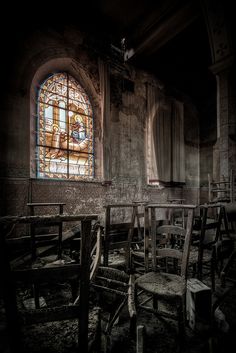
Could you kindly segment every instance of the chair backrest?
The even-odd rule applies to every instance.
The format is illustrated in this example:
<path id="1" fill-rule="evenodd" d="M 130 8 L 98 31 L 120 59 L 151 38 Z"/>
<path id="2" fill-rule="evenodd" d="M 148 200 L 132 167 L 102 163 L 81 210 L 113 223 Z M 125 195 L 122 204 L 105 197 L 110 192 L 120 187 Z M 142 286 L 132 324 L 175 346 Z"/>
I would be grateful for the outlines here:
<path id="1" fill-rule="evenodd" d="M 214 244 L 221 239 L 223 232 L 228 236 L 228 223 L 224 205 L 219 203 L 214 203 L 210 204 L 199 205 L 200 211 L 201 226 L 200 228 L 200 246 L 204 246 L 204 244 Z"/>
<path id="2" fill-rule="evenodd" d="M 105 206 L 105 232 L 103 252 L 104 258 L 104 266 L 108 266 L 109 262 L 109 254 L 110 250 L 115 250 L 123 248 L 125 252 L 125 260 L 127 269 L 130 265 L 130 250 L 132 241 L 134 236 L 135 230 L 137 230 L 137 240 L 141 239 L 141 229 L 140 218 L 142 215 L 139 211 L 140 203 L 136 203 L 122 204 L 111 204 Z M 115 213 L 112 216 L 112 210 Z M 134 227 L 137 223 L 137 229 Z"/>
<path id="3" fill-rule="evenodd" d="M 46 241 L 49 244 L 53 243 L 57 245 L 58 251 L 58 256 L 61 260 L 62 256 L 62 233 L 63 227 L 61 222 L 53 224 L 53 223 L 46 224 L 46 222 L 42 228 L 42 223 L 38 228 L 35 224 L 31 224 L 29 232 L 31 240 L 31 244 L 32 260 L 36 260 L 37 256 L 37 248 L 44 245 Z M 27 203 L 29 211 L 29 215 L 34 216 L 37 210 L 39 215 L 42 214 L 52 214 L 56 211 L 59 214 L 63 214 L 63 209 L 66 203 Z"/>
<path id="4" fill-rule="evenodd" d="M 236 176 L 234 170 L 231 170 L 230 177 L 230 202 L 232 203 L 236 201 Z"/>
<path id="5" fill-rule="evenodd" d="M 195 205 L 177 204 L 151 204 L 146 206 L 145 211 L 145 217 L 150 219 L 146 220 L 146 225 L 148 229 L 145 230 L 146 238 L 145 245 L 150 246 L 150 241 L 147 240 L 149 226 L 148 225 L 151 220 L 151 232 L 150 230 L 151 239 L 152 271 L 159 271 L 164 269 L 169 272 L 170 271 L 177 270 L 178 274 L 186 278 L 187 274 L 187 269 L 191 237 L 192 231 L 194 210 L 196 207 Z M 160 217 L 160 212 L 163 216 L 163 211 L 168 214 L 172 211 L 175 211 L 180 210 L 183 215 L 185 215 L 186 222 L 182 225 L 170 224 L 159 225 L 156 218 Z M 149 257 L 149 252 L 147 249 L 144 254 Z M 169 223 L 175 219 L 169 219 Z"/>
<path id="6" fill-rule="evenodd" d="M 229 177 L 226 177 L 222 175 L 220 179 L 218 180 L 213 180 L 211 175 L 209 173 L 208 176 L 208 201 L 209 203 L 214 202 L 234 202 L 236 199 L 235 187 L 236 183 L 235 172 L 231 169 Z"/>
<path id="7" fill-rule="evenodd" d="M 92 281 L 94 277 L 95 276 L 101 261 L 101 243 L 102 229 L 99 223 L 96 223 L 93 228 L 92 235 L 92 245 L 91 254 L 90 273 L 90 281 Z"/>

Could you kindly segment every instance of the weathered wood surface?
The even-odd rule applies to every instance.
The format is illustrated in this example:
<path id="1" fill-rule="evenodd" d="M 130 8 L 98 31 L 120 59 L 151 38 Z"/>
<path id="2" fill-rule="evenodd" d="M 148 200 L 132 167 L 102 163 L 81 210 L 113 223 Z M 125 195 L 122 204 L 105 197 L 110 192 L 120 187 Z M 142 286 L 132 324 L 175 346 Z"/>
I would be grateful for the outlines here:
<path id="1" fill-rule="evenodd" d="M 26 325 L 42 323 L 57 321 L 67 320 L 72 319 L 78 319 L 80 310 L 79 305 L 62 305 L 64 306 L 49 308 L 43 308 L 31 310 L 24 310 L 20 312 L 20 322 Z"/>
<path id="2" fill-rule="evenodd" d="M 142 325 L 138 325 L 137 327 L 136 344 L 136 353 L 143 353 L 145 352 L 144 339 L 145 331 L 145 327 Z"/>
<path id="3" fill-rule="evenodd" d="M 31 238 L 30 235 L 25 235 L 27 236 L 14 237 L 6 239 L 7 244 L 10 246 L 25 246 L 30 245 Z M 36 241 L 40 241 L 40 245 L 43 241 L 51 240 L 54 238 L 58 237 L 58 234 L 56 233 L 53 233 L 49 234 L 35 235 L 35 239 Z"/>
<path id="4" fill-rule="evenodd" d="M 90 255 L 91 249 L 91 220 L 87 219 L 83 219 L 81 226 L 81 235 L 82 233 L 81 242 L 81 265 L 80 288 L 80 300 L 79 323 L 79 351 L 87 353 L 88 349 L 88 327 L 89 305 L 89 285 L 90 269 L 91 259 Z"/>
<path id="5" fill-rule="evenodd" d="M 56 215 L 45 215 L 39 216 L 41 215 L 29 216 L 5 216 L 0 218 L 0 223 L 5 224 L 10 224 L 8 223 L 15 224 L 13 223 L 26 224 L 36 224 L 55 223 L 63 222 L 84 221 L 90 221 L 99 219 L 97 214 L 82 214 L 78 215 L 58 214 Z"/>
<path id="6" fill-rule="evenodd" d="M 66 205 L 66 203 L 27 203 L 27 206 L 32 206 L 30 207 L 35 206 L 33 207 L 42 206 L 42 207 L 49 206 L 57 206 Z"/>
<path id="7" fill-rule="evenodd" d="M 134 275 L 130 275 L 128 287 L 128 310 L 130 318 L 130 332 L 133 333 L 136 326 L 136 319 L 137 315 L 135 303 L 134 294 L 134 284 L 135 280 Z"/>
<path id="8" fill-rule="evenodd" d="M 21 266 L 30 261 L 31 261 L 31 253 L 27 252 L 24 254 L 19 256 L 11 261 L 11 266 L 12 268 L 16 268 L 19 266 Z M 38 248 L 37 249 L 37 254 L 39 257 L 45 254 L 56 246 L 58 244 L 54 244 L 52 245 L 43 246 Z M 63 243 L 76 236 L 75 232 L 71 231 L 73 230 L 69 230 L 62 233 L 62 243 Z"/>
<path id="9" fill-rule="evenodd" d="M 5 305 L 8 328 L 13 338 L 11 345 L 11 351 L 15 352 L 19 351 L 20 339 L 18 318 L 19 318 L 16 302 L 16 296 L 13 273 L 11 270 L 10 262 L 8 257 L 6 241 L 5 237 L 11 232 L 14 224 L 23 224 L 40 225 L 48 223 L 75 221 L 81 221 L 81 247 L 80 298 L 80 303 L 78 312 L 71 306 L 53 310 L 46 309 L 47 315 L 41 308 L 42 312 L 36 311 L 40 314 L 33 315 L 31 319 L 40 322 L 44 320 L 48 321 L 60 318 L 60 317 L 67 318 L 68 315 L 76 315 L 79 319 L 79 351 L 86 353 L 88 352 L 88 324 L 89 302 L 89 286 L 90 264 L 91 238 L 91 222 L 98 219 L 98 215 L 85 214 L 83 215 L 61 215 L 27 216 L 8 216 L 0 218 L 0 226 L 1 234 L 0 239 L 1 263 L 3 292 L 3 296 Z M 22 274 L 17 274 L 20 276 L 25 276 Z"/>
<path id="10" fill-rule="evenodd" d="M 196 205 L 173 204 L 151 204 L 145 206 L 145 252 L 146 268 L 148 271 L 149 255 L 149 239 L 151 234 L 151 241 L 152 267 L 152 271 L 138 277 L 135 282 L 134 289 L 134 296 L 136 305 L 146 310 L 159 315 L 165 314 L 159 310 L 158 311 L 157 300 L 162 300 L 162 299 L 172 305 L 175 312 L 174 306 L 177 306 L 179 326 L 179 335 L 180 337 L 182 332 L 183 312 L 183 300 L 186 290 L 187 267 L 188 263 L 191 236 L 192 232 L 193 218 L 194 210 Z M 160 209 L 164 209 L 168 211 L 173 209 L 182 211 L 183 209 L 187 214 L 187 222 L 181 227 L 174 225 L 162 225 L 157 233 L 157 222 L 156 217 Z M 157 240 L 167 238 L 169 241 L 169 247 L 172 247 L 175 235 L 178 245 L 179 238 L 184 239 L 184 243 L 182 247 L 182 251 L 180 254 L 178 249 L 159 248 Z M 138 301 L 138 290 L 141 289 L 148 293 L 153 295 L 152 306 L 145 306 Z M 165 261 L 165 268 L 162 272 L 158 266 L 159 262 L 158 259 L 159 253 L 165 257 L 167 256 L 169 261 Z M 168 273 L 168 266 L 171 261 L 171 269 L 177 269 L 177 274 Z M 176 257 L 181 259 L 179 266 L 180 265 L 181 270 L 179 275 L 179 267 L 176 262 Z M 172 256 L 174 255 L 173 261 L 169 260 Z"/>
<path id="11" fill-rule="evenodd" d="M 136 203 L 118 204 L 111 204 L 104 206 L 106 210 L 105 217 L 105 226 L 104 249 L 104 266 L 108 266 L 109 260 L 109 250 L 123 248 L 125 249 L 124 257 L 125 259 L 125 265 L 127 270 L 130 269 L 130 253 L 131 243 L 133 239 L 135 223 L 137 219 L 138 234 L 140 239 L 141 237 L 140 220 L 141 214 L 139 218 L 138 206 L 143 206 L 143 203 L 134 202 Z M 111 216 L 111 209 L 116 208 L 126 209 L 130 208 L 132 212 L 129 222 L 117 223 L 112 223 Z"/>
<path id="12" fill-rule="evenodd" d="M 47 207 L 55 206 L 59 207 L 59 211 L 58 209 L 60 215 L 63 214 L 63 208 L 65 204 L 66 203 L 28 203 L 27 205 L 29 208 L 29 212 L 31 216 L 35 216 L 35 207 L 39 208 L 40 207 L 46 208 Z M 37 256 L 36 248 L 35 229 L 36 225 L 34 224 L 30 224 L 31 247 L 31 249 L 32 260 L 35 260 Z M 57 242 L 58 250 L 58 257 L 61 258 L 62 256 L 62 226 L 63 228 L 62 222 L 57 223 L 54 225 L 58 226 L 58 244 Z M 50 225 L 52 226 L 52 222 Z"/>
<path id="13" fill-rule="evenodd" d="M 170 204 L 166 203 L 168 204 L 162 203 L 158 203 L 154 204 L 146 204 L 145 207 L 148 208 L 162 208 L 173 209 L 171 208 L 176 209 L 174 208 L 179 209 L 194 209 L 198 206 L 194 205 L 188 204 L 176 204 L 172 203 Z"/>
<path id="14" fill-rule="evenodd" d="M 106 208 L 114 208 L 131 207 L 131 208 L 138 205 L 140 203 L 136 203 L 137 202 L 133 203 L 122 203 L 118 204 L 120 203 L 114 204 L 110 204 L 103 206 Z"/>
<path id="15" fill-rule="evenodd" d="M 33 269 L 29 269 L 17 270 L 12 271 L 12 275 L 15 281 L 34 283 L 41 283 L 66 281 L 79 278 L 81 270 L 81 264 L 68 264 L 68 265 L 52 267 L 45 267 Z"/>

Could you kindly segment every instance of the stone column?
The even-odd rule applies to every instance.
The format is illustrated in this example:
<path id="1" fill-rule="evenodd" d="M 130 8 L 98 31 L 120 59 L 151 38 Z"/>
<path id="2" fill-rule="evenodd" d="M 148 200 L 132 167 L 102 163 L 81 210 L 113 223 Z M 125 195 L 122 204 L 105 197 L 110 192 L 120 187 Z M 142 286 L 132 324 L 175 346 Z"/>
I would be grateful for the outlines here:
<path id="1" fill-rule="evenodd" d="M 213 166 L 214 173 L 213 177 L 219 180 L 222 176 L 226 177 L 226 178 L 230 176 L 230 170 L 232 167 L 230 161 L 230 143 L 229 139 L 230 131 L 230 85 L 229 76 L 233 60 L 230 56 L 229 58 L 222 60 L 216 64 L 211 67 L 212 72 L 216 75 L 217 85 L 217 140 L 216 145 L 214 149 L 214 160 L 219 162 Z"/>

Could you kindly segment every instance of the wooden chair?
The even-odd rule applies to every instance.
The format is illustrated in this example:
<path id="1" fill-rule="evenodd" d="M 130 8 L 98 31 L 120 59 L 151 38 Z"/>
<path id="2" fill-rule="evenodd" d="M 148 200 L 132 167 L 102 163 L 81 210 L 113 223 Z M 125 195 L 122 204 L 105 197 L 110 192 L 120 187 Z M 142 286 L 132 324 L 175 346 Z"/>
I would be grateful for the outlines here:
<path id="1" fill-rule="evenodd" d="M 133 297 L 134 275 L 129 275 L 123 271 L 116 268 L 100 266 L 95 277 L 93 278 L 92 283 L 92 287 L 94 288 L 96 296 L 96 306 L 99 306 L 101 309 L 102 327 L 102 333 L 104 337 L 105 341 L 104 350 L 106 353 L 109 349 L 109 345 L 112 332 L 115 322 L 119 320 L 119 317 L 123 309 L 126 307 L 129 315 L 130 327 L 130 332 L 132 333 L 136 325 L 136 314 Z"/>
<path id="2" fill-rule="evenodd" d="M 225 287 L 227 281 L 231 282 L 232 284 L 236 285 L 236 232 L 235 228 L 236 216 L 236 203 L 234 202 L 235 203 L 230 203 L 226 205 L 225 206 L 225 210 L 229 226 L 229 233 L 231 240 L 232 238 L 233 245 L 230 253 L 227 259 L 222 267 L 220 276 L 221 280 L 221 283 L 222 287 Z"/>
<path id="3" fill-rule="evenodd" d="M 0 218 L 0 228 L 1 232 L 0 243 L 0 257 L 2 273 L 3 295 L 6 313 L 6 318 L 8 326 L 8 331 L 11 337 L 10 342 L 12 352 L 19 352 L 22 337 L 20 333 L 22 325 L 27 323 L 32 324 L 73 319 L 78 319 L 79 323 L 79 328 L 78 332 L 79 338 L 79 345 L 78 350 L 87 353 L 89 348 L 88 328 L 89 320 L 89 286 L 91 273 L 95 275 L 98 262 L 99 262 L 99 256 L 94 256 L 94 261 L 91 266 L 91 248 L 92 250 L 92 255 L 97 247 L 99 252 L 99 247 L 92 246 L 91 228 L 93 222 L 97 220 L 97 215 L 62 215 L 38 216 L 4 217 Z M 81 249 L 80 264 L 70 264 L 61 266 L 52 265 L 40 268 L 12 268 L 8 255 L 8 247 L 6 243 L 6 238 L 11 232 L 15 224 L 30 224 L 41 225 L 50 223 L 69 222 L 81 222 Z M 79 303 L 68 303 L 62 306 L 50 307 L 40 307 L 40 302 L 33 309 L 21 311 L 19 307 L 17 298 L 16 285 L 18 282 L 33 284 L 40 290 L 42 284 L 49 283 L 60 283 L 66 281 L 79 281 Z M 100 323 L 96 321 L 98 330 Z M 75 295 L 72 294 L 71 301 Z"/>
<path id="4" fill-rule="evenodd" d="M 208 174 L 208 201 L 209 203 L 214 202 L 235 202 L 236 198 L 236 181 L 235 174 L 233 170 L 231 170 L 230 173 L 229 177 L 222 176 L 221 179 L 217 180 L 213 180 L 210 174 Z"/>
<path id="5" fill-rule="evenodd" d="M 215 289 L 217 290 L 213 293 L 212 300 L 212 320 L 214 323 L 214 317 L 215 311 L 219 306 L 223 304 L 224 300 L 227 299 L 231 292 L 231 291 L 235 289 L 236 283 L 236 234 L 234 224 L 236 221 L 236 202 L 231 202 L 233 203 L 228 203 L 224 205 L 224 207 L 228 223 L 229 229 L 229 236 L 232 244 L 231 251 L 227 245 L 226 249 L 223 242 L 222 248 L 224 249 L 220 248 L 221 252 L 223 249 L 224 260 L 225 260 L 221 268 L 220 273 L 220 285 Z"/>
<path id="6" fill-rule="evenodd" d="M 147 237 L 144 236 L 145 231 L 148 227 L 147 221 L 148 222 L 147 218 L 145 218 L 145 213 L 144 208 L 145 204 L 144 202 L 141 206 L 141 210 L 137 213 L 137 219 L 142 227 L 140 225 L 140 231 L 141 229 L 140 235 L 138 239 L 138 242 L 131 243 L 130 252 L 130 269 L 132 273 L 144 274 L 142 273 L 146 272 L 147 263 L 146 265 L 145 263 L 145 248 L 148 249 L 148 245 L 145 246 L 145 241 L 147 241 Z M 149 263 L 151 259 L 149 255 Z M 150 255 L 150 251 L 149 254 Z"/>
<path id="7" fill-rule="evenodd" d="M 51 222 L 49 226 L 52 230 L 52 226 L 54 228 L 58 228 L 58 229 L 57 233 L 42 234 L 40 237 L 38 233 L 36 236 L 37 231 L 37 227 L 35 224 L 31 224 L 30 227 L 31 246 L 32 258 L 33 262 L 37 257 L 37 247 L 41 245 L 41 246 L 45 244 L 45 241 L 49 240 L 49 243 L 53 239 L 54 241 L 56 237 L 57 255 L 58 259 L 62 259 L 62 224 L 61 222 L 53 224 Z M 29 209 L 29 213 L 30 217 L 35 215 L 35 209 L 39 209 L 43 210 L 41 214 L 46 214 L 48 213 L 44 211 L 47 210 L 58 208 L 58 214 L 63 214 L 63 210 L 65 203 L 27 203 L 27 205 Z M 45 224 L 44 224 L 44 229 L 47 225 Z"/>
<path id="8" fill-rule="evenodd" d="M 158 204 L 153 205 L 146 205 L 145 210 L 145 218 L 149 217 L 149 213 L 151 213 L 151 248 L 152 270 L 141 276 L 135 281 L 134 290 L 135 301 L 137 309 L 141 308 L 153 313 L 178 320 L 179 328 L 179 337 L 183 337 L 185 317 L 185 298 L 188 261 L 193 221 L 194 205 Z M 184 210 L 187 214 L 186 228 L 174 225 L 162 225 L 156 229 L 156 214 L 164 210 L 168 212 L 171 210 Z M 158 310 L 158 300 L 168 303 L 178 310 L 175 315 L 169 312 Z M 149 240 L 148 228 L 145 229 L 146 245 L 147 247 Z M 149 261 L 147 257 L 149 251 L 145 251 L 147 265 Z M 152 306 L 146 304 L 152 300 Z M 138 295 L 141 288 L 142 294 Z"/>
<path id="9" fill-rule="evenodd" d="M 131 248 L 140 242 L 142 242 L 141 227 L 140 222 L 139 203 L 132 203 L 128 204 L 112 204 L 105 206 L 105 225 L 103 247 L 103 265 L 115 267 L 119 269 L 124 269 L 127 271 L 130 267 L 130 252 Z M 112 215 L 112 211 L 114 211 L 114 215 Z M 135 227 L 136 221 L 137 223 L 137 227 Z M 136 240 L 134 240 L 134 236 L 136 236 Z"/>
<path id="10" fill-rule="evenodd" d="M 133 273 L 143 274 L 144 272 L 148 272 L 151 266 L 151 249 L 148 248 L 148 238 L 142 235 L 142 240 L 138 245 L 138 247 L 131 247 L 131 269 Z M 156 223 L 156 227 L 163 225 L 172 224 L 176 225 L 180 224 L 180 225 L 184 226 L 185 218 L 184 220 L 185 213 L 184 215 L 184 210 L 178 210 L 168 209 L 162 217 L 164 219 L 159 219 Z M 147 230 L 150 226 L 149 224 L 149 220 L 148 216 L 144 217 L 144 209 L 143 212 L 139 213 L 139 218 L 143 219 L 144 228 Z M 183 204 L 184 199 L 174 198 L 169 198 L 167 203 Z M 146 206 L 144 202 L 143 207 Z M 146 242 L 146 247 L 144 243 L 144 242 Z M 144 254 L 146 250 L 146 255 Z M 151 233 L 149 228 L 150 235 Z"/>
<path id="11" fill-rule="evenodd" d="M 184 226 L 185 219 L 185 215 L 184 211 L 176 210 L 178 211 L 170 210 L 170 213 L 168 217 L 170 219 L 172 217 L 174 218 L 173 223 L 177 225 L 178 224 Z M 168 203 L 182 204 L 186 201 L 184 200 L 186 199 L 180 198 L 169 197 L 167 200 Z"/>
<path id="12" fill-rule="evenodd" d="M 198 233 L 198 237 L 196 240 L 196 232 L 194 233 L 195 237 L 191 247 L 189 258 L 189 266 L 192 266 L 197 274 L 197 278 L 201 280 L 210 274 L 211 280 L 211 288 L 214 293 L 215 290 L 215 276 L 218 271 L 219 274 L 218 265 L 223 261 L 223 257 L 227 256 L 227 254 L 223 254 L 223 246 L 226 247 L 226 242 L 228 246 L 232 246 L 232 242 L 230 241 L 228 229 L 228 224 L 224 206 L 223 204 L 216 203 L 214 204 L 199 205 L 200 213 L 200 221 Z"/>

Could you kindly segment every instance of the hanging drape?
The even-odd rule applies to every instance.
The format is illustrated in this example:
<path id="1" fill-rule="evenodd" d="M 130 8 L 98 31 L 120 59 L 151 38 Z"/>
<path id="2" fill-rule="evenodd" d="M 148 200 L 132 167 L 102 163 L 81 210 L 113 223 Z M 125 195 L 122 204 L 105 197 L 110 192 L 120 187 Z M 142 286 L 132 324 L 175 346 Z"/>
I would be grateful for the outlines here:
<path id="1" fill-rule="evenodd" d="M 184 136 L 184 110 L 183 103 L 174 99 L 172 102 L 172 146 L 173 144 L 172 151 L 172 182 L 185 182 L 185 159 Z"/>
<path id="2" fill-rule="evenodd" d="M 183 109 L 183 103 L 166 96 L 156 87 L 149 85 L 147 87 L 147 109 L 148 113 L 147 134 L 147 173 L 149 182 L 156 181 L 163 183 L 180 182 L 184 182 L 185 177 L 184 144 L 184 132 Z"/>
<path id="3" fill-rule="evenodd" d="M 100 81 L 101 103 L 101 124 L 102 132 L 101 130 L 102 149 L 103 147 L 102 156 L 102 162 L 103 180 L 110 180 L 111 176 L 111 169 L 110 146 L 110 90 L 110 74 L 109 65 L 105 62 L 99 58 L 99 75 Z"/>

